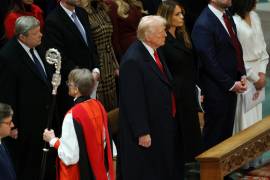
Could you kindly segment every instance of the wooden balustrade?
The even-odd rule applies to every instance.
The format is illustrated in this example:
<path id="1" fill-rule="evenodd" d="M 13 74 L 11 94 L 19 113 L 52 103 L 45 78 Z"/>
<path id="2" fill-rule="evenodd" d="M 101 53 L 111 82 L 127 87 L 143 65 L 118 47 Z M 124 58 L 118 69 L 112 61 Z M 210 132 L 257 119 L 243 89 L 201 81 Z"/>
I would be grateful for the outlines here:
<path id="1" fill-rule="evenodd" d="M 223 180 L 223 177 L 227 175 L 245 164 L 250 161 L 261 155 L 264 151 L 270 150 L 270 115 L 245 130 L 236 134 L 217 145 L 204 152 L 195 158 L 200 162 L 200 172 L 201 180 Z"/>

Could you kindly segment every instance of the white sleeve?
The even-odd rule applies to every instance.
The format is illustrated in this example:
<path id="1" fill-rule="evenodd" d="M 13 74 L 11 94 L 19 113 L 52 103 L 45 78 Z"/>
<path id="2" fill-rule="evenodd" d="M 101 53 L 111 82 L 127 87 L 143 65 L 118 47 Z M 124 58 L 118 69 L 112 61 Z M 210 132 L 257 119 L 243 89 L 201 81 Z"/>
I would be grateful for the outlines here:
<path id="1" fill-rule="evenodd" d="M 58 155 L 65 165 L 69 165 L 76 164 L 79 160 L 79 147 L 77 137 L 75 131 L 73 120 L 72 113 L 68 113 L 65 117 L 63 122 L 62 129 L 62 135 L 60 139 L 60 145 L 58 149 Z"/>
<path id="2" fill-rule="evenodd" d="M 267 63 L 268 65 L 269 60 L 269 56 L 267 52 L 265 39 L 264 36 L 262 29 L 260 17 L 258 15 L 255 11 L 252 11 L 254 18 L 257 23 L 257 26 L 258 32 L 257 32 L 259 37 L 258 37 L 260 40 L 260 44 L 261 42 L 260 47 L 262 48 L 261 51 L 260 58 L 261 56 L 260 60 L 260 63 L 259 72 L 266 73 Z"/>

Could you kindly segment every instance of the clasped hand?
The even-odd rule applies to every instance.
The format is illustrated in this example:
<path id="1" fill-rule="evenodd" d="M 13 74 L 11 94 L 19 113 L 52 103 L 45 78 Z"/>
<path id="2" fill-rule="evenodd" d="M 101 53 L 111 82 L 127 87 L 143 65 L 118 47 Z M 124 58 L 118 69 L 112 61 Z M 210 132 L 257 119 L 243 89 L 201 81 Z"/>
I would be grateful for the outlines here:
<path id="1" fill-rule="evenodd" d="M 151 138 L 150 134 L 145 134 L 147 135 L 140 136 L 139 139 L 139 143 L 137 143 L 141 146 L 146 147 L 144 148 L 149 148 L 151 145 Z"/>
<path id="2" fill-rule="evenodd" d="M 55 139 L 55 135 L 54 130 L 50 129 L 52 130 L 45 129 L 43 135 L 43 140 L 47 142 L 50 142 L 54 137 Z"/>

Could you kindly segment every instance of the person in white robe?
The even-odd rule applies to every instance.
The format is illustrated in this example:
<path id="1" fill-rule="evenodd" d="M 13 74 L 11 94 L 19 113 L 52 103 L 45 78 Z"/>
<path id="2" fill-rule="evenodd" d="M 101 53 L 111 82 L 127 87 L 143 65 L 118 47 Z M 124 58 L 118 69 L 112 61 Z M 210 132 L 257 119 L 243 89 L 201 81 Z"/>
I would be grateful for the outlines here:
<path id="1" fill-rule="evenodd" d="M 233 19 L 236 25 L 238 38 L 242 46 L 243 52 L 243 57 L 246 70 L 247 74 L 248 86 L 248 90 L 251 88 L 255 89 L 255 91 L 252 95 L 252 100 L 255 100 L 261 96 L 263 97 L 265 92 L 264 90 L 266 82 L 266 78 L 265 76 L 267 65 L 269 60 L 269 56 L 266 50 L 266 45 L 263 34 L 260 19 L 258 15 L 254 10 L 256 6 L 256 0 L 233 0 L 233 10 L 235 13 Z M 240 132 L 240 131 L 245 129 L 262 119 L 262 104 L 261 102 L 256 105 L 247 111 L 245 107 L 244 98 L 245 94 L 238 94 L 237 100 L 237 104 L 235 116 L 234 133 Z M 251 162 L 248 167 L 257 167 L 261 162 L 261 157 L 256 160 Z"/>

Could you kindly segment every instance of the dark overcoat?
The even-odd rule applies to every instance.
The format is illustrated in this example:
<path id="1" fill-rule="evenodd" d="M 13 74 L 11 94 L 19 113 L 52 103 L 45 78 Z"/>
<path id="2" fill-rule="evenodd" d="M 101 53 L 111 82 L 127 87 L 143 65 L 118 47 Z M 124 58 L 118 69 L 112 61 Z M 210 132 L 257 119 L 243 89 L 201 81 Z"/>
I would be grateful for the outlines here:
<path id="1" fill-rule="evenodd" d="M 176 99 L 176 104 L 177 110 L 176 119 L 180 126 L 179 132 L 183 146 L 183 153 L 184 157 L 187 162 L 191 161 L 195 161 L 195 157 L 201 152 L 202 146 L 201 132 L 199 124 L 197 108 L 197 99 L 196 95 L 195 86 L 197 67 L 194 56 L 194 52 L 190 49 L 185 46 L 184 41 L 180 33 L 177 34 L 177 38 L 174 38 L 168 31 L 167 34 L 165 45 L 161 48 L 163 51 L 166 58 L 166 63 L 169 69 L 172 74 L 174 91 Z"/>
<path id="2" fill-rule="evenodd" d="M 172 116 L 172 95 L 171 76 L 163 59 L 162 53 L 159 56 L 165 69 L 166 78 L 158 68 L 154 60 L 145 47 L 140 41 L 135 41 L 127 51 L 122 60 L 120 68 L 120 143 L 120 152 L 121 169 L 124 180 L 149 180 L 182 179 L 178 166 L 181 161 L 179 157 L 177 133 L 177 125 L 176 121 Z M 146 148 L 138 145 L 138 137 L 149 133 L 151 137 L 151 148 Z"/>
<path id="3" fill-rule="evenodd" d="M 47 64 L 43 61 L 47 74 L 47 80 L 43 79 L 39 73 L 34 63 L 27 53 L 19 43 L 16 38 L 12 38 L 0 51 L 0 82 L 1 86 L 0 91 L 0 101 L 11 105 L 14 111 L 14 115 L 13 119 L 15 126 L 18 130 L 18 140 L 10 140 L 7 144 L 12 157 L 15 162 L 15 167 L 17 171 L 17 175 L 18 179 L 23 179 L 34 180 L 38 179 L 41 165 L 42 154 L 42 150 L 44 142 L 42 139 L 42 133 L 46 127 L 48 116 L 49 108 L 51 104 L 51 92 L 52 88 L 50 84 L 51 74 Z M 51 168 L 53 168 L 50 164 Z"/>

